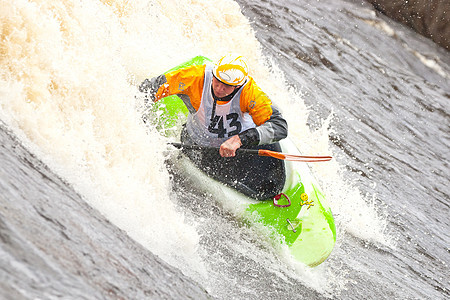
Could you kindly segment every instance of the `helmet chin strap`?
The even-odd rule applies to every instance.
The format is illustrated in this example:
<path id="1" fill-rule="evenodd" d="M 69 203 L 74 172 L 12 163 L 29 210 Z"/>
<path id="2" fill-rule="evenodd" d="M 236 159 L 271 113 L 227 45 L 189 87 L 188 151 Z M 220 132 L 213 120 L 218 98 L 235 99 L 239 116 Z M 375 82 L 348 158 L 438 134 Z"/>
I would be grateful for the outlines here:
<path id="1" fill-rule="evenodd" d="M 238 89 L 239 88 L 235 88 L 234 91 L 230 94 L 224 97 L 221 97 L 221 98 L 215 95 L 214 90 L 211 84 L 211 89 L 212 95 L 215 101 L 224 101 L 226 102 L 231 100 L 236 93 Z"/>
<path id="2" fill-rule="evenodd" d="M 212 122 L 215 116 L 215 112 L 217 103 L 217 101 L 223 101 L 227 102 L 231 100 L 237 92 L 239 90 L 240 86 L 235 88 L 233 92 L 230 95 L 220 98 L 215 95 L 214 90 L 212 84 L 211 85 L 211 91 L 214 101 L 212 110 L 211 119 L 210 119 Z"/>
<path id="3" fill-rule="evenodd" d="M 216 108 L 217 102 L 220 98 L 218 98 L 215 94 L 211 83 L 211 91 L 214 101 L 213 105 L 212 110 L 210 121 L 213 121 L 214 120 Z"/>

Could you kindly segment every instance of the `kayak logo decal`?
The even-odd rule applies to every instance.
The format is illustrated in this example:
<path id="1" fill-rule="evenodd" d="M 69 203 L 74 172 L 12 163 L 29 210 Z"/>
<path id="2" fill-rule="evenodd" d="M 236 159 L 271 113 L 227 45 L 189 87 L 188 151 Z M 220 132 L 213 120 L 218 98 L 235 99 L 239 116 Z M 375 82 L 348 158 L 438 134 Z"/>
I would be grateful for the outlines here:
<path id="1" fill-rule="evenodd" d="M 307 194 L 306 193 L 302 193 L 300 197 L 301 199 L 300 205 L 302 206 L 307 205 L 308 205 L 307 209 L 308 209 L 312 206 L 314 206 L 313 200 L 308 201 L 309 198 Z"/>
<path id="2" fill-rule="evenodd" d="M 307 201 L 309 197 L 308 196 L 306 193 L 302 193 L 301 196 L 300 195 L 302 201 Z"/>
<path id="3" fill-rule="evenodd" d="M 178 88 L 179 91 L 184 91 L 186 85 L 182 82 L 180 82 Z"/>

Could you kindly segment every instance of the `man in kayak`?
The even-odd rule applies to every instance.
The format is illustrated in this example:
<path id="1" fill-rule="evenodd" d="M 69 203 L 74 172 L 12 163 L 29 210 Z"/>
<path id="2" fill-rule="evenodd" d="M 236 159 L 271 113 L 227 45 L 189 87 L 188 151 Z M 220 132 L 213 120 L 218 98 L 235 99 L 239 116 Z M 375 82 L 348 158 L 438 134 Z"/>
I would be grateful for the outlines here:
<path id="1" fill-rule="evenodd" d="M 148 98 L 154 102 L 171 95 L 178 95 L 183 101 L 189 112 L 188 119 L 180 136 L 183 143 L 212 147 L 218 147 L 219 151 L 204 150 L 199 153 L 189 151 L 185 152 L 196 164 L 210 176 L 232 186 L 250 197 L 260 199 L 268 199 L 279 193 L 284 185 L 285 177 L 283 161 L 268 157 L 263 157 L 240 154 L 236 156 L 236 152 L 239 148 L 264 149 L 280 151 L 280 147 L 277 142 L 287 136 L 287 124 L 280 112 L 273 104 L 267 95 L 258 87 L 253 78 L 248 75 L 248 65 L 244 57 L 234 54 L 228 54 L 217 61 L 215 65 L 208 64 L 191 66 L 173 71 L 150 79 L 145 79 L 139 87 L 140 91 L 145 93 Z"/>

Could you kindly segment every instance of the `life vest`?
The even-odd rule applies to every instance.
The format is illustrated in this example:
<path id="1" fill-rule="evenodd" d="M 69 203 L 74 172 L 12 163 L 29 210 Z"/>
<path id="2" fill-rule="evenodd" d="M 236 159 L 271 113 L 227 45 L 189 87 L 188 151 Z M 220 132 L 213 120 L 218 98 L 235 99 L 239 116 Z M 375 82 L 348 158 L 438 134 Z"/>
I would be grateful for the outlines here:
<path id="1" fill-rule="evenodd" d="M 231 100 L 224 104 L 219 104 L 215 103 L 211 90 L 212 79 L 213 77 L 212 73 L 213 65 L 206 65 L 205 72 L 203 90 L 200 104 L 196 113 L 189 114 L 186 126 L 187 133 L 194 142 L 200 145 L 218 147 L 227 139 L 248 129 L 257 127 L 251 116 L 246 112 L 242 112 L 240 106 L 240 98 L 243 88 L 248 82 L 243 85 L 237 92 Z M 212 114 L 214 110 L 214 116 Z M 214 104 L 215 108 L 213 109 Z"/>

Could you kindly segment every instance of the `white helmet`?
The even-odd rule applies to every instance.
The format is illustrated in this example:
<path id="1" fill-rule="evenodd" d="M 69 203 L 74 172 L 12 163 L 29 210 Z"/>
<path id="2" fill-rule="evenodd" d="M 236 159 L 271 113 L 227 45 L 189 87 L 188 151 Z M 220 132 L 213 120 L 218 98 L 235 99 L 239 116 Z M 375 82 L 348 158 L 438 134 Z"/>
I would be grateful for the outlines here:
<path id="1" fill-rule="evenodd" d="M 244 84 L 248 78 L 248 65 L 245 58 L 243 56 L 235 54 L 227 54 L 217 61 L 214 67 L 213 71 L 213 75 L 220 81 L 226 84 L 234 86 L 238 86 Z"/>

